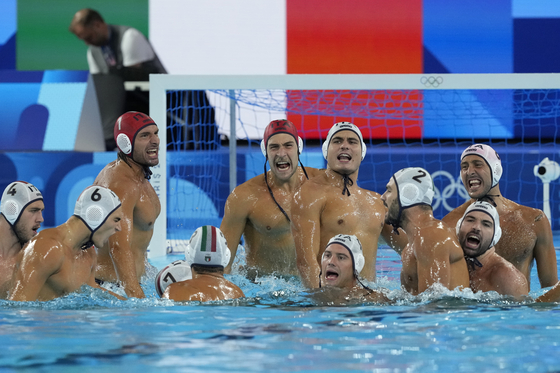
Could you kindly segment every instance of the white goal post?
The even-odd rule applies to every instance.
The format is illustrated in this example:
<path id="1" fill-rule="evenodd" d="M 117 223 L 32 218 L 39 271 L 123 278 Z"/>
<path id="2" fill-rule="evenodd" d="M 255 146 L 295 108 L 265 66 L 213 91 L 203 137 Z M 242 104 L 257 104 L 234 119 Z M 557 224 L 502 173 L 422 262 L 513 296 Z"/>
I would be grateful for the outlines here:
<path id="1" fill-rule="evenodd" d="M 215 76 L 197 75 L 176 75 L 154 74 L 150 75 L 150 115 L 160 127 L 160 138 L 161 142 L 159 155 L 160 165 L 153 170 L 154 174 L 151 180 L 160 198 L 161 204 L 161 213 L 155 224 L 154 233 L 149 249 L 149 257 L 165 256 L 167 245 L 166 237 L 167 223 L 167 186 L 166 171 L 167 167 L 166 154 L 166 133 L 164 129 L 167 115 L 166 92 L 172 90 L 228 90 L 226 91 L 263 89 L 270 90 L 434 90 L 521 89 L 560 89 L 560 74 L 550 74 L 365 74 L 326 74 L 256 75 L 252 76 L 236 75 Z M 236 186 L 235 171 L 235 144 L 233 140 L 230 144 L 230 188 Z M 235 137 L 235 104 L 232 99 L 230 115 L 230 136 Z"/>

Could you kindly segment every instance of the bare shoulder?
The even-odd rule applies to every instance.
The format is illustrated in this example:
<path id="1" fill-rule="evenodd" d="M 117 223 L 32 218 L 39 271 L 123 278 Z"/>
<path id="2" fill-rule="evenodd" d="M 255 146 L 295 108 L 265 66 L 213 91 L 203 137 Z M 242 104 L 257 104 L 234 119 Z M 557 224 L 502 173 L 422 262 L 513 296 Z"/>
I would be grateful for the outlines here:
<path id="1" fill-rule="evenodd" d="M 419 228 L 415 237 L 415 242 L 418 242 L 416 249 L 426 249 L 431 250 L 456 241 L 456 234 L 445 222 L 435 219 L 432 223 Z"/>
<path id="2" fill-rule="evenodd" d="M 264 192 L 268 193 L 266 187 L 264 180 L 264 173 L 254 177 L 239 185 L 233 189 L 228 198 L 229 202 L 237 200 L 241 202 L 246 203 L 248 199 L 259 198 Z"/>
<path id="3" fill-rule="evenodd" d="M 527 206 L 521 205 L 508 199 L 506 205 L 505 203 L 505 208 L 499 211 L 501 218 L 517 219 L 521 219 L 525 222 L 529 224 L 536 222 L 543 221 L 546 217 L 543 211 L 539 209 Z"/>
<path id="4" fill-rule="evenodd" d="M 117 160 L 110 163 L 99 173 L 94 182 L 94 185 L 99 185 L 110 189 L 119 196 L 121 200 L 125 199 L 130 196 L 136 196 L 140 194 L 140 185 L 131 167 L 121 160 Z"/>
<path id="5" fill-rule="evenodd" d="M 448 225 L 452 227 L 456 224 L 459 219 L 462 218 L 466 210 L 474 201 L 473 199 L 467 201 L 458 207 L 449 212 L 446 216 L 443 217 L 442 221 L 446 223 Z"/>
<path id="6" fill-rule="evenodd" d="M 24 249 L 23 260 L 27 260 L 40 259 L 42 263 L 56 262 L 63 257 L 64 253 L 63 245 L 57 228 L 50 228 L 42 231 L 27 244 Z"/>
<path id="7" fill-rule="evenodd" d="M 326 198 L 326 197 L 330 190 L 330 186 L 325 176 L 324 172 L 319 172 L 316 176 L 312 177 L 306 182 L 302 184 L 299 188 L 296 193 L 296 198 L 301 199 L 302 201 L 322 199 L 320 198 Z"/>
<path id="8" fill-rule="evenodd" d="M 305 169 L 309 178 L 310 179 L 311 179 L 318 176 L 322 174 L 324 174 L 325 170 L 323 169 L 319 169 L 311 167 L 305 167 Z"/>

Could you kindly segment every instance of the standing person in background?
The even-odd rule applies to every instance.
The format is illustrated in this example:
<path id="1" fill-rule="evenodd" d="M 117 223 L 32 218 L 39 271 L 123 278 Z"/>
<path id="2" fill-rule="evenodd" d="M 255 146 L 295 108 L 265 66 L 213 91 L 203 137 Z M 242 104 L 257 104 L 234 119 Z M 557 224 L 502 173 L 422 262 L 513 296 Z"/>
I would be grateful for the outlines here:
<path id="1" fill-rule="evenodd" d="M 107 24 L 99 13 L 95 10 L 86 8 L 78 11 L 74 16 L 69 27 L 70 31 L 88 45 L 87 59 L 90 73 L 95 76 L 101 75 L 112 76 L 118 79 L 98 79 L 94 83 L 109 85 L 102 93 L 121 92 L 126 97 L 115 97 L 104 106 L 100 107 L 104 130 L 104 134 L 107 150 L 112 150 L 116 148 L 113 136 L 113 125 L 118 116 L 127 111 L 133 111 L 149 112 L 149 101 L 148 92 L 137 90 L 124 93 L 124 81 L 148 81 L 151 73 L 165 74 L 166 70 L 154 50 L 151 44 L 141 32 L 134 28 L 126 26 Z M 104 97 L 99 97 L 100 88 L 96 87 L 100 103 L 105 103 Z M 123 101 L 123 107 L 115 103 L 119 100 Z"/>
<path id="2" fill-rule="evenodd" d="M 310 178 L 318 174 L 319 169 L 299 167 L 301 153 L 303 149 L 303 143 L 293 123 L 285 119 L 271 121 L 266 127 L 261 144 L 261 149 L 265 159 L 265 173 L 255 177 L 236 187 L 226 201 L 224 216 L 220 228 L 224 234 L 233 255 L 225 273 L 230 273 L 240 240 L 244 235 L 248 277 L 253 279 L 258 275 L 274 274 L 283 276 L 298 275 L 294 242 L 290 228 L 292 203 L 295 191 Z M 270 171 L 266 171 L 266 162 L 270 163 Z"/>
<path id="3" fill-rule="evenodd" d="M 98 282 L 120 282 L 129 297 L 144 298 L 144 293 L 140 285 L 147 264 L 147 250 L 153 234 L 154 224 L 160 213 L 161 208 L 159 199 L 149 180 L 152 173 L 150 168 L 159 165 L 159 147 L 158 126 L 149 116 L 138 112 L 129 112 L 122 115 L 114 125 L 114 137 L 119 149 L 116 160 L 104 167 L 95 180 L 94 184 L 106 187 L 114 191 L 122 201 L 123 220 L 121 224 L 122 229 L 110 238 L 108 242 L 99 248 L 98 264 L 96 274 Z"/>
<path id="4" fill-rule="evenodd" d="M 490 201 L 495 207 L 499 215 L 501 228 L 503 232 L 502 239 L 495 245 L 496 253 L 511 263 L 525 275 L 530 286 L 532 265 L 536 262 L 541 287 L 548 287 L 556 284 L 558 280 L 556 252 L 554 248 L 552 231 L 548 219 L 544 213 L 538 209 L 520 205 L 504 197 L 500 191 L 499 183 L 503 170 L 500 157 L 494 149 L 484 144 L 474 144 L 465 149 L 461 156 L 461 175 L 462 181 L 471 199 L 450 212 L 441 220 L 451 226 L 455 226 L 458 220 L 462 217 L 469 206 L 479 200 Z"/>
<path id="5" fill-rule="evenodd" d="M 36 235 L 44 219 L 42 213 L 44 209 L 43 197 L 40 191 L 32 184 L 22 181 L 16 181 L 9 184 L 4 190 L 0 204 L 0 248 L 0 299 L 6 299 L 12 283 L 12 277 L 17 260 L 22 249 L 28 241 Z"/>
<path id="6" fill-rule="evenodd" d="M 385 193 L 381 197 L 387 209 L 384 221 L 396 229 L 401 228 L 406 233 L 408 244 L 401 253 L 402 264 L 401 281 L 402 286 L 411 294 L 418 295 L 438 282 L 450 290 L 469 287 L 469 275 L 463 251 L 460 245 L 454 230 L 441 221 L 434 218 L 431 204 L 434 196 L 433 182 L 430 174 L 424 169 L 417 167 L 403 169 L 394 174 L 387 185 Z"/>
<path id="7" fill-rule="evenodd" d="M 86 8 L 78 11 L 72 19 L 69 30 L 88 45 L 87 59 L 90 72 L 94 80 L 102 119 L 106 150 L 113 150 L 117 147 L 112 137 L 113 123 L 123 112 L 138 111 L 149 114 L 149 91 L 144 91 L 139 88 L 132 91 L 124 91 L 124 81 L 149 81 L 149 74 L 163 74 L 167 72 L 151 44 L 141 32 L 134 28 L 122 25 L 107 24 L 98 11 Z M 178 91 L 167 95 L 168 105 L 179 108 L 173 113 L 169 113 L 167 118 L 168 138 L 171 150 L 183 148 L 207 150 L 216 148 L 219 140 L 215 118 L 215 112 L 204 90 L 190 90 L 188 91 Z M 187 126 L 184 130 L 181 123 L 186 123 Z M 183 143 L 186 136 L 188 143 Z M 189 132 L 185 137 L 184 131 Z"/>

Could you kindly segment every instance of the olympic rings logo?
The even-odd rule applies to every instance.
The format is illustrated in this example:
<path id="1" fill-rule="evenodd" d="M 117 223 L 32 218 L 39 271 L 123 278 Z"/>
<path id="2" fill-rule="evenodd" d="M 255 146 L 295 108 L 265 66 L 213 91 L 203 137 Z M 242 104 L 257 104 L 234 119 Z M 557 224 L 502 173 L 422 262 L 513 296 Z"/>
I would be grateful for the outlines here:
<path id="1" fill-rule="evenodd" d="M 441 76 L 433 77 L 435 76 L 424 77 L 426 76 L 422 77 L 420 81 L 424 86 L 429 88 L 430 87 L 436 88 L 443 84 L 443 79 Z"/>
<path id="2" fill-rule="evenodd" d="M 436 177 L 441 176 L 449 180 L 449 184 L 445 186 L 441 192 L 438 188 L 434 186 L 434 196 L 432 206 L 434 210 L 438 208 L 442 203 L 444 208 L 448 211 L 452 211 L 455 207 L 450 206 L 447 202 L 447 199 L 453 196 L 456 192 L 466 201 L 470 198 L 459 175 L 456 180 L 449 172 L 440 170 L 435 172 L 431 174 L 433 181 Z"/>

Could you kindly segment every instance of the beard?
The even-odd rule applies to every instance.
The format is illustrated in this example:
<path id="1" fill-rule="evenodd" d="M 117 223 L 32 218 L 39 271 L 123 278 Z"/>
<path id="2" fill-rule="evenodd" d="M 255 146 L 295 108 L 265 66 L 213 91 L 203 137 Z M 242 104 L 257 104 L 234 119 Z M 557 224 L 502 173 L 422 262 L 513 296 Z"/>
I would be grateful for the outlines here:
<path id="1" fill-rule="evenodd" d="M 22 224 L 16 224 L 13 228 L 16 235 L 19 241 L 22 246 L 25 244 L 34 236 L 33 233 L 26 230 L 20 225 Z"/>
<path id="2" fill-rule="evenodd" d="M 395 226 L 400 226 L 401 219 L 399 219 L 399 215 L 400 211 L 399 204 L 397 200 L 394 200 L 389 207 L 385 222 L 387 224 Z"/>

